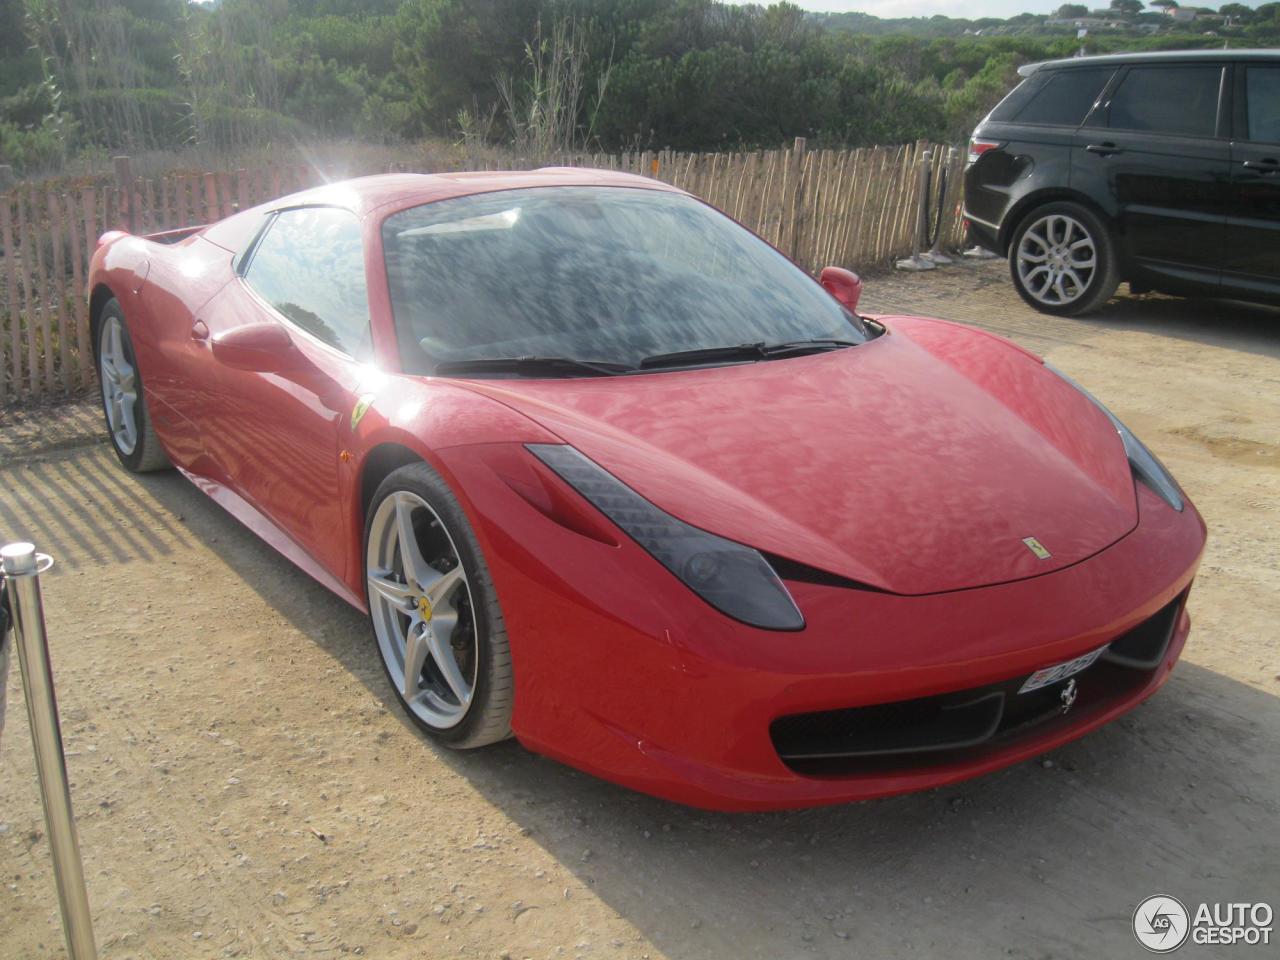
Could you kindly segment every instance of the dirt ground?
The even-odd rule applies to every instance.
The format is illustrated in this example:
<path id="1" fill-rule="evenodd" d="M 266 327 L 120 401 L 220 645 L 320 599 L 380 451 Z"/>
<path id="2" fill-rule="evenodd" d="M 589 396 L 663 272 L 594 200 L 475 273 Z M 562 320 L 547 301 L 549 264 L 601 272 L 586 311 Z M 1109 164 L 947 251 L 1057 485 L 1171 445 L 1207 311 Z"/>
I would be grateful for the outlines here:
<path id="1" fill-rule="evenodd" d="M 1047 319 L 1020 305 L 998 264 L 964 264 L 942 272 L 868 280 L 868 307 L 953 317 L 1008 335 L 1048 357 L 1107 402 L 1171 467 L 1207 519 L 1212 538 L 1190 603 L 1194 630 L 1183 660 L 1166 689 L 1125 719 L 1047 757 L 956 787 L 884 801 L 784 814 L 733 816 L 687 810 L 597 781 L 508 744 L 461 756 L 431 746 L 395 709 L 363 618 L 283 561 L 175 473 L 133 479 L 114 463 L 92 404 L 0 416 L 0 541 L 29 537 L 58 561 L 43 582 L 73 793 L 100 951 L 105 958 L 263 957 L 522 958 L 1141 957 L 1129 920 L 1138 901 L 1160 892 L 1191 902 L 1268 900 L 1280 909 L 1280 661 L 1280 312 L 1217 302 L 1123 297 L 1089 320 Z M 56 957 L 64 952 L 17 667 L 0 754 L 0 958 Z M 1275 956 L 1276 946 L 1219 948 L 1222 956 Z"/>

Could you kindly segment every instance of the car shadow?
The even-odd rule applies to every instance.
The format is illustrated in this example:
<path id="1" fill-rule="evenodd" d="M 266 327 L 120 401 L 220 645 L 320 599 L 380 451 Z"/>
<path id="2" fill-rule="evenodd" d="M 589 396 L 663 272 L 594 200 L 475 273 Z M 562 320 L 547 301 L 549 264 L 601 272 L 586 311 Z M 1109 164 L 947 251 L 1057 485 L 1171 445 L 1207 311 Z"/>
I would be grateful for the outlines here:
<path id="1" fill-rule="evenodd" d="M 363 683 L 371 696 L 399 716 L 405 736 L 464 778 L 660 950 L 679 958 L 820 957 L 931 955 L 1073 956 L 1134 949 L 1129 919 L 1137 902 L 1160 891 L 1189 902 L 1263 899 L 1274 886 L 1274 826 L 1280 787 L 1274 748 L 1280 704 L 1276 696 L 1195 665 L 1194 643 L 1166 689 L 1130 715 L 1048 756 L 961 785 L 884 800 L 781 813 L 732 815 L 685 808 L 616 787 L 506 743 L 471 753 L 450 752 L 423 736 L 401 711 L 378 663 L 365 618 L 293 567 L 175 473 L 138 478 L 145 493 L 212 550 L 273 608 Z"/>
<path id="2" fill-rule="evenodd" d="M 1273 358 L 1280 358 L 1280 308 L 1231 300 L 1203 298 L 1182 298 L 1152 293 L 1139 295 L 1121 295 L 1112 299 L 1097 312 L 1074 320 L 1089 326 L 1131 330 L 1227 348 Z"/>

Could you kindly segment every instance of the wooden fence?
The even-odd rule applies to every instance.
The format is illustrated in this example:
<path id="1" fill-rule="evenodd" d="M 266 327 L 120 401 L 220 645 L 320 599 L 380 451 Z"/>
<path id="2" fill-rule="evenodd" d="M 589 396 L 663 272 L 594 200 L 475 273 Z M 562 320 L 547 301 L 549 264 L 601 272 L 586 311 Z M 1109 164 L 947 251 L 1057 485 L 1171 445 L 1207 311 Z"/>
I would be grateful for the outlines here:
<path id="1" fill-rule="evenodd" d="M 115 177 L 16 185 L 0 201 L 0 407 L 76 394 L 96 384 L 89 341 L 86 290 L 88 262 L 100 234 L 113 227 L 146 233 L 211 222 L 245 208 L 325 181 L 323 171 L 308 167 L 270 167 L 214 173 L 173 172 L 152 180 L 131 177 L 127 158 L 117 158 Z M 926 157 L 936 176 L 946 167 L 949 196 L 944 210 L 934 212 L 944 247 L 961 243 L 960 186 L 963 160 L 945 147 L 920 144 L 840 150 L 806 150 L 803 139 L 791 148 L 773 151 L 691 154 L 663 151 L 554 157 L 540 164 L 517 158 L 502 166 L 515 169 L 552 164 L 627 170 L 671 183 L 719 207 L 775 245 L 803 267 L 814 272 L 831 263 L 862 271 L 878 269 L 911 252 L 920 195 L 917 165 Z M 475 170 L 495 163 L 460 164 Z"/>

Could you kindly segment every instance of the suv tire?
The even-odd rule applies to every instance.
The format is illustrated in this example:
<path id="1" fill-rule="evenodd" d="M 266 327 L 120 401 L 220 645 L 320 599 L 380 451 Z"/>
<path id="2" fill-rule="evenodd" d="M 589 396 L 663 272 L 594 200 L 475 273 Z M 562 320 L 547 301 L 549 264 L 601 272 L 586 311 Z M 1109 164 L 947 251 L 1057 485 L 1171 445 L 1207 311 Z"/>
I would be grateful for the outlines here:
<path id="1" fill-rule="evenodd" d="M 1120 281 L 1114 242 L 1105 224 L 1088 208 L 1070 201 L 1057 201 L 1034 208 L 1020 222 L 1012 235 L 1009 251 L 1010 270 L 1015 287 L 1023 300 L 1039 311 L 1060 316 L 1077 316 L 1097 310 L 1115 293 Z"/>

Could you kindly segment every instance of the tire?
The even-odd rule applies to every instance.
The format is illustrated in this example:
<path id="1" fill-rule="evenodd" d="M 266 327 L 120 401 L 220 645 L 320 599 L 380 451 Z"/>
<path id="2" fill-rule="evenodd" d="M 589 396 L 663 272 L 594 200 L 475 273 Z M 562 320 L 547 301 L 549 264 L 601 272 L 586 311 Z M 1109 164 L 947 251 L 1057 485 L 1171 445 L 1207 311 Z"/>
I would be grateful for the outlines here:
<path id="1" fill-rule="evenodd" d="M 114 297 L 104 305 L 97 326 L 95 337 L 95 352 L 104 417 L 111 443 L 117 457 L 125 468 L 134 473 L 146 473 L 168 468 L 172 465 L 155 433 L 147 405 L 146 393 L 123 310 Z"/>
<path id="2" fill-rule="evenodd" d="M 1073 202 L 1061 201 L 1037 207 L 1026 215 L 1014 231 L 1009 248 L 1010 271 L 1016 289 L 1024 301 L 1039 311 L 1059 316 L 1078 316 L 1097 310 L 1115 293 L 1120 281 L 1115 244 L 1105 224 L 1089 209 Z"/>
<path id="3" fill-rule="evenodd" d="M 509 738 L 514 686 L 509 646 L 501 609 L 479 543 L 453 492 L 428 464 L 419 461 L 396 469 L 377 487 L 366 520 L 364 547 L 366 590 L 376 647 L 388 679 L 407 714 L 424 732 L 453 749 L 471 749 Z M 412 531 L 418 554 L 407 558 L 402 547 L 405 522 Z M 406 660 L 412 666 L 421 663 L 413 680 L 405 684 Z"/>

